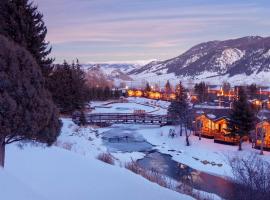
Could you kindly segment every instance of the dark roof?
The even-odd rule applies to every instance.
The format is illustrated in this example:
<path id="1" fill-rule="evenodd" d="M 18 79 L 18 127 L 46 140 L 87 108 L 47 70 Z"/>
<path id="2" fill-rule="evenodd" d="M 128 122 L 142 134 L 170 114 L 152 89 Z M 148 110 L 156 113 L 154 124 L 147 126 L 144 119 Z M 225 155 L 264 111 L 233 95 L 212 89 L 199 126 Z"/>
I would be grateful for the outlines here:
<path id="1" fill-rule="evenodd" d="M 220 109 L 201 108 L 194 108 L 194 112 L 195 116 L 198 115 L 196 116 L 203 114 L 204 114 L 210 119 L 214 121 L 217 121 L 221 119 L 228 119 L 230 114 L 230 109 L 225 108 L 223 109 L 218 108 Z"/>
<path id="2" fill-rule="evenodd" d="M 263 109 L 259 111 L 257 115 L 258 119 L 263 120 L 270 120 L 270 111 L 265 109 Z"/>
<path id="3" fill-rule="evenodd" d="M 219 85 L 208 85 L 208 88 L 211 89 L 216 90 L 220 90 L 221 88 L 221 86 Z"/>

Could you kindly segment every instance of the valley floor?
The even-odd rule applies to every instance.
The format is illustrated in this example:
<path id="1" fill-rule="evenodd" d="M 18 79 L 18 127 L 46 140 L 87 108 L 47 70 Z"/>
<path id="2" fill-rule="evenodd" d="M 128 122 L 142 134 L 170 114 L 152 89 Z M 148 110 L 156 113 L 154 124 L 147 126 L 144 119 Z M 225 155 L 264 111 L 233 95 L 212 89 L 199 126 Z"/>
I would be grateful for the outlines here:
<path id="1" fill-rule="evenodd" d="M 7 147 L 6 164 L 5 169 L 0 171 L 0 189 L 1 199 L 10 200 L 35 200 L 39 199 L 56 200 L 62 199 L 69 200 L 86 200 L 90 199 L 101 200 L 113 199 L 122 200 L 136 200 L 140 199 L 151 200 L 188 200 L 194 198 L 164 188 L 141 177 L 125 169 L 124 165 L 132 160 L 142 159 L 146 154 L 137 150 L 122 152 L 112 146 L 108 146 L 101 137 L 107 133 L 119 135 L 132 134 L 136 137 L 144 140 L 152 145 L 159 152 L 171 155 L 173 160 L 187 165 L 195 169 L 219 176 L 226 177 L 231 177 L 232 175 L 230 168 L 227 162 L 228 157 L 240 155 L 244 156 L 249 153 L 259 153 L 259 151 L 252 149 L 250 144 L 245 143 L 242 152 L 237 151 L 237 146 L 231 146 L 216 144 L 211 140 L 202 138 L 201 142 L 195 135 L 190 137 L 191 146 L 186 146 L 184 136 L 168 137 L 169 130 L 174 129 L 179 133 L 179 127 L 168 126 L 164 127 L 144 125 L 113 125 L 112 127 L 102 128 L 91 126 L 79 127 L 73 123 L 70 118 L 62 118 L 63 124 L 61 134 L 54 146 L 50 148 L 32 144 L 12 144 Z M 168 104 L 165 102 L 156 102 L 151 100 L 130 98 L 131 105 L 125 104 L 109 105 L 111 110 L 123 109 L 127 110 L 140 109 L 141 104 L 155 106 L 148 111 L 153 111 L 164 114 Z M 108 165 L 96 159 L 97 155 L 110 151 L 115 160 L 115 166 Z M 91 105 L 101 105 L 101 108 L 96 108 L 95 112 L 102 112 L 98 109 L 105 109 L 100 102 L 96 102 Z M 270 162 L 270 153 L 266 152 L 262 158 Z M 121 129 L 126 130 L 122 133 L 116 132 Z M 130 132 L 126 131 L 127 127 Z"/>

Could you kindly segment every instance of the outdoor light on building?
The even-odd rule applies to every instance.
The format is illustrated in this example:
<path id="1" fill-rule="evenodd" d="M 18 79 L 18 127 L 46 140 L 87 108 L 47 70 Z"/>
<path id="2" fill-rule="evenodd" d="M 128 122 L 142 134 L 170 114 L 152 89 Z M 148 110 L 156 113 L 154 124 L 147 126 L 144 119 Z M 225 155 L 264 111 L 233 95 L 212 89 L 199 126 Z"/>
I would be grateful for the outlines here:
<path id="1" fill-rule="evenodd" d="M 171 100 L 175 100 L 176 99 L 176 95 L 174 94 L 170 94 L 170 98 Z"/>
<path id="2" fill-rule="evenodd" d="M 155 92 L 154 96 L 156 100 L 157 99 L 160 99 L 161 98 L 161 94 L 159 92 Z"/>
<path id="3" fill-rule="evenodd" d="M 135 96 L 138 97 L 142 97 L 143 96 L 143 92 L 139 90 L 138 89 L 135 93 Z"/>
<path id="4" fill-rule="evenodd" d="M 128 90 L 128 96 L 130 97 L 134 96 L 134 91 L 132 90 Z"/>

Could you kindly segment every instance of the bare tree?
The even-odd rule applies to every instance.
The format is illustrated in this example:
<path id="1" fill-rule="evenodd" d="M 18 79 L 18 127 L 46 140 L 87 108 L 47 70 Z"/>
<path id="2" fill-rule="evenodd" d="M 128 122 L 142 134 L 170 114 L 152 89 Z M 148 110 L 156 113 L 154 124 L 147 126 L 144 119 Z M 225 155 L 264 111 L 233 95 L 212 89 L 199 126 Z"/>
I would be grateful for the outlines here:
<path id="1" fill-rule="evenodd" d="M 265 140 L 265 132 L 266 132 L 265 128 L 259 128 L 258 131 L 258 135 L 260 139 L 261 142 L 260 147 L 260 155 L 263 155 L 263 152 Z"/>
<path id="2" fill-rule="evenodd" d="M 251 154 L 239 157 L 229 158 L 229 165 L 231 166 L 233 175 L 234 177 L 232 181 L 233 183 L 232 191 L 228 198 L 233 200 L 237 199 L 242 200 L 270 200 L 270 164 L 262 159 L 256 154 Z"/>
<path id="3" fill-rule="evenodd" d="M 190 113 L 191 113 L 189 109 L 184 113 L 183 114 L 183 122 L 185 123 L 183 123 L 185 131 L 186 143 L 187 146 L 190 146 L 190 143 L 189 138 L 192 134 L 192 130 L 191 132 L 192 126 L 192 117 Z"/>

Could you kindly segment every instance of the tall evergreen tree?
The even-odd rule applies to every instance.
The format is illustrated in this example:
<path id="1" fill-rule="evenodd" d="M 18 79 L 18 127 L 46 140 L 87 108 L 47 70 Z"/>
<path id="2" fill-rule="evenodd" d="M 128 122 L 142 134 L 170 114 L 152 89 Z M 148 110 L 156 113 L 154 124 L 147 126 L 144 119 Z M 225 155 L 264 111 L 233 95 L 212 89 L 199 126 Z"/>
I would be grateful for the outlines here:
<path id="1" fill-rule="evenodd" d="M 69 65 L 66 61 L 61 65 L 56 65 L 52 73 L 49 78 L 49 88 L 52 94 L 54 101 L 58 106 L 63 113 L 69 113 L 74 111 L 78 109 L 82 109 L 87 101 L 87 91 L 89 91 L 86 86 L 84 72 L 80 68 L 79 62 Z"/>
<path id="2" fill-rule="evenodd" d="M 150 92 L 152 90 L 149 83 L 147 82 L 146 84 L 145 91 Z"/>
<path id="3" fill-rule="evenodd" d="M 168 79 L 165 85 L 165 91 L 168 95 L 169 94 L 172 92 L 172 88 L 170 83 Z"/>
<path id="4" fill-rule="evenodd" d="M 252 84 L 248 86 L 247 87 L 249 97 L 253 99 L 258 98 L 258 88 L 256 84 Z"/>
<path id="5" fill-rule="evenodd" d="M 53 59 L 48 57 L 51 51 L 49 44 L 45 39 L 47 34 L 47 29 L 43 20 L 43 15 L 38 11 L 38 7 L 28 0 L 1 0 L 0 7 L 0 34 L 4 35 L 27 49 L 32 55 L 36 59 L 37 63 L 41 68 L 43 76 L 47 77 L 51 71 Z"/>
<path id="6" fill-rule="evenodd" d="M 253 130 L 255 125 L 255 117 L 250 104 L 249 104 L 245 91 L 243 87 L 239 87 L 238 92 L 238 97 L 233 103 L 232 110 L 230 116 L 230 118 L 228 124 L 228 129 L 229 133 L 233 136 L 236 136 L 240 138 L 239 146 L 239 150 L 242 150 L 242 143 L 243 137 L 249 135 L 251 130 Z"/>
<path id="7" fill-rule="evenodd" d="M 120 93 L 122 92 L 120 91 L 117 87 L 114 91 L 113 95 L 115 99 L 119 99 L 121 95 Z"/>
<path id="8" fill-rule="evenodd" d="M 4 166 L 5 154 L 5 146 L 10 143 L 22 140 L 31 140 L 45 143 L 51 145 L 57 138 L 59 134 L 61 126 L 61 123 L 58 119 L 58 111 L 53 103 L 50 93 L 45 88 L 42 73 L 35 60 L 28 51 L 0 35 L 0 122 L 1 126 L 0 131 L 0 166 Z"/>
<path id="9" fill-rule="evenodd" d="M 195 93 L 197 94 L 199 102 L 203 103 L 204 102 L 207 100 L 208 94 L 208 86 L 205 84 L 207 83 L 201 82 L 198 84 L 196 83 L 194 87 Z"/>
<path id="10" fill-rule="evenodd" d="M 187 118 L 186 119 L 188 112 L 188 104 L 186 90 L 183 86 L 181 82 L 177 86 L 176 95 L 176 99 L 171 102 L 168 109 L 168 115 L 174 120 L 175 124 L 180 124 L 180 135 L 182 135 L 182 129 L 184 125 L 185 127 L 185 122 Z"/>
<path id="11" fill-rule="evenodd" d="M 230 83 L 228 82 L 223 82 L 222 87 L 222 91 L 223 89 L 224 94 L 228 95 L 230 93 L 231 87 Z"/>
<path id="12" fill-rule="evenodd" d="M 110 88 L 107 86 L 104 88 L 104 98 L 103 96 L 104 100 L 107 100 L 111 98 L 112 97 Z"/>

